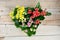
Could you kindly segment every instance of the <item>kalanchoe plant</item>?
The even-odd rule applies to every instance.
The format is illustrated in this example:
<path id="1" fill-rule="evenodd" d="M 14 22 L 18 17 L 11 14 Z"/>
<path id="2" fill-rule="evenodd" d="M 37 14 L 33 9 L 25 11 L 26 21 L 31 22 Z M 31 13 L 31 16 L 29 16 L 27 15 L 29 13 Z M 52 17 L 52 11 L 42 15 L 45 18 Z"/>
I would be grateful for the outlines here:
<path id="1" fill-rule="evenodd" d="M 39 2 L 38 2 L 36 6 L 37 7 L 22 7 L 18 6 L 14 9 L 15 10 L 11 12 L 10 15 L 10 16 L 14 22 L 16 27 L 18 28 L 22 28 L 20 29 L 25 32 L 25 34 L 26 32 L 28 36 L 31 36 L 36 34 L 36 30 L 38 27 L 40 23 L 41 25 L 41 20 L 44 20 L 46 18 L 43 16 L 48 16 L 52 14 L 50 12 L 46 12 L 46 10 L 42 10 Z"/>

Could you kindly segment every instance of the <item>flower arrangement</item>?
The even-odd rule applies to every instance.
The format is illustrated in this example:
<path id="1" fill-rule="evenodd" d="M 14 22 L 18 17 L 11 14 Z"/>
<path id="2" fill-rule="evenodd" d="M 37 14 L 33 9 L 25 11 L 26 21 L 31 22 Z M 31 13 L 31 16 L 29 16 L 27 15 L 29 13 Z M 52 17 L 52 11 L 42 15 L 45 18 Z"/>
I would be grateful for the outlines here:
<path id="1" fill-rule="evenodd" d="M 42 11 L 39 1 L 36 6 L 37 7 L 27 7 L 21 6 L 23 7 L 17 6 L 11 13 L 10 11 L 10 16 L 14 22 L 16 27 L 18 28 L 22 28 L 20 29 L 25 32 L 25 34 L 26 32 L 28 36 L 31 36 L 35 34 L 36 32 L 37 27 L 38 29 L 39 24 L 41 24 L 41 21 L 45 19 L 44 15 L 45 16 L 47 16 L 51 15 L 51 13 L 46 11 L 46 10 L 47 9 L 43 10 Z"/>

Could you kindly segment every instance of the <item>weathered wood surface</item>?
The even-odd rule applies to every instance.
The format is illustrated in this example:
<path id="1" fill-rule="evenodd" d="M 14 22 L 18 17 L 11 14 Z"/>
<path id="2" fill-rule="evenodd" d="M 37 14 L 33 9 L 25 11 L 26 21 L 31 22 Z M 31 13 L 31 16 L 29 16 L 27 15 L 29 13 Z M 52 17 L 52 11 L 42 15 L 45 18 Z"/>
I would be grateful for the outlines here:
<path id="1" fill-rule="evenodd" d="M 59 26 L 54 26 L 44 25 L 40 25 L 37 30 L 37 32 L 35 36 L 38 36 L 42 35 L 40 36 L 47 35 L 47 36 L 50 35 L 60 35 L 60 30 L 59 32 L 60 28 Z M 23 36 L 27 36 L 23 31 L 22 32 L 20 28 L 17 28 L 13 25 L 6 25 L 6 36 L 18 36 L 16 37 L 20 36 L 19 37 Z"/>
<path id="2" fill-rule="evenodd" d="M 44 40 L 60 40 L 59 37 L 60 39 L 60 30 L 59 32 L 60 28 L 60 0 L 37 0 L 39 1 L 35 0 L 31 1 L 33 0 L 23 0 L 25 1 L 19 0 L 20 1 L 14 0 L 0 0 L 0 37 L 6 37 L 5 40 L 10 40 L 8 39 L 13 40 L 11 39 L 16 40 L 21 40 L 19 39 L 26 40 L 32 40 L 32 39 L 37 40 L 41 40 L 39 39 Z M 30 6 L 34 7 L 35 5 L 38 1 L 40 2 L 42 9 L 48 8 L 47 9 L 47 11 L 51 12 L 53 14 L 51 16 L 47 16 L 45 20 L 41 22 L 43 23 L 41 24 L 40 24 L 37 30 L 37 31 L 36 35 L 30 38 L 31 37 L 27 37 L 27 35 L 18 28 L 17 29 L 14 25 L 14 23 L 9 16 L 9 12 L 17 5 L 23 6 L 23 4 L 26 8 L 26 6 Z M 35 39 L 35 38 L 36 38 L 37 39 Z"/>
<path id="3" fill-rule="evenodd" d="M 33 37 L 6 37 L 5 40 L 60 40 L 60 36 L 35 36 Z"/>
<path id="4" fill-rule="evenodd" d="M 60 17 L 59 19 L 60 15 L 60 14 L 53 14 L 50 16 L 45 16 L 45 20 L 41 22 L 43 23 L 41 24 L 50 25 L 56 25 L 57 26 L 58 25 L 59 27 L 60 23 Z M 7 24 L 11 25 L 12 24 L 13 26 L 14 23 L 9 16 L 10 15 L 6 16 L 1 16 L 0 19 L 0 24 L 4 24 L 9 25 Z"/>
<path id="5" fill-rule="evenodd" d="M 5 25 L 0 25 L 0 37 L 4 37 L 5 35 Z"/>

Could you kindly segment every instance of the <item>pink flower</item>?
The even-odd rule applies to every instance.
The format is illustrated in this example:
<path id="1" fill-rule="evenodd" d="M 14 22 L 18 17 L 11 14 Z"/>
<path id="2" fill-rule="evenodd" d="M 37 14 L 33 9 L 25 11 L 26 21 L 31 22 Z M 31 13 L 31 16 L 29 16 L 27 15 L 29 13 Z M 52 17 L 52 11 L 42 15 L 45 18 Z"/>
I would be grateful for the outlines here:
<path id="1" fill-rule="evenodd" d="M 27 24 L 29 28 L 31 25 L 32 24 L 28 22 Z"/>
<path id="2" fill-rule="evenodd" d="M 27 24 L 29 28 L 33 22 L 31 18 Z"/>

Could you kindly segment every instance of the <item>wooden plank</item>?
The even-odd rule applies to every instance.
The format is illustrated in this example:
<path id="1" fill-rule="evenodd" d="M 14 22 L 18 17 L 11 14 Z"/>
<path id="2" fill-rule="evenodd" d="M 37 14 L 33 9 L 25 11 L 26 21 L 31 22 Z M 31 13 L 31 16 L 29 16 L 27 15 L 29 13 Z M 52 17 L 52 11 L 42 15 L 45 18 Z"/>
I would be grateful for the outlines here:
<path id="1" fill-rule="evenodd" d="M 35 6 L 33 5 L 37 3 L 33 3 L 36 1 L 32 2 L 34 1 L 31 2 L 31 0 L 30 1 L 30 3 L 25 0 L 24 2 L 22 0 L 19 2 L 20 1 L 15 1 L 13 4 L 13 1 L 8 1 L 4 2 L 6 1 L 1 1 L 0 4 L 0 15 L 9 15 L 9 13 L 11 10 L 12 9 L 15 7 L 17 6 L 15 5 L 19 5 L 23 6 L 21 5 L 30 6 Z M 57 13 L 58 15 L 60 12 L 60 1 L 58 2 L 41 2 L 42 9 L 48 8 L 47 9 L 47 11 L 49 11 L 53 13 L 53 14 Z M 22 1 L 23 3 L 21 3 Z"/>
<path id="2" fill-rule="evenodd" d="M 4 1 L 0 1 L 0 15 L 3 14 L 5 14 L 6 8 L 5 7 L 6 5 Z"/>
<path id="3" fill-rule="evenodd" d="M 46 35 L 60 35 L 60 31 L 58 30 L 60 30 L 60 26 L 55 26 L 43 25 L 39 25 L 39 27 L 38 27 L 36 35 L 43 35 L 41 36 Z M 18 36 L 16 37 L 21 36 L 19 37 L 24 36 L 28 36 L 19 28 L 17 28 L 13 25 L 6 25 L 6 36 Z"/>
<path id="4" fill-rule="evenodd" d="M 9 7 L 5 8 L 7 7 L 0 7 L 0 16 L 6 15 L 10 15 L 8 14 L 15 8 Z M 60 14 L 60 8 L 50 8 L 52 9 L 48 8 L 47 9 L 46 11 L 48 11 L 52 13 L 53 14 Z M 45 9 L 44 7 L 43 9 Z"/>
<path id="5" fill-rule="evenodd" d="M 26 0 L 28 1 L 24 0 L 25 1 L 19 0 L 21 1 L 13 1 L 15 2 L 11 1 L 7 1 L 6 4 L 7 7 L 15 7 L 16 5 L 25 6 L 30 6 L 34 7 L 38 1 L 36 0 L 37 1 L 32 0 L 34 1 L 28 0 L 30 1 Z M 42 7 L 47 8 L 60 8 L 60 1 L 52 2 L 54 1 L 48 2 L 47 2 L 43 1 L 45 2 L 40 2 Z M 9 3 L 9 4 L 8 5 L 8 3 Z"/>
<path id="6" fill-rule="evenodd" d="M 4 37 L 5 35 L 5 25 L 0 25 L 0 37 Z"/>
<path id="7" fill-rule="evenodd" d="M 46 25 L 39 25 L 38 29 L 37 30 L 37 34 L 35 35 L 59 35 L 60 34 L 59 29 L 60 31 L 60 26 L 56 26 Z"/>
<path id="8" fill-rule="evenodd" d="M 9 11 L 6 7 L 2 6 L 0 8 L 0 16 L 3 15 L 8 15 L 9 13 Z M 3 5 L 3 4 L 2 3 L 2 5 Z"/>
<path id="9" fill-rule="evenodd" d="M 53 14 L 50 16 L 45 16 L 45 20 L 43 21 L 42 22 L 43 25 L 60 25 L 60 17 L 59 19 L 60 15 L 60 14 Z M 14 24 L 14 23 L 9 16 L 1 16 L 0 19 L 0 24 L 11 24 L 9 25 L 13 24 Z"/>
<path id="10" fill-rule="evenodd" d="M 31 0 L 26 0 L 24 2 L 22 0 L 20 0 L 20 2 L 15 0 L 0 0 L 0 24 L 2 24 L 2 25 L 0 25 L 0 37 L 4 37 L 4 36 L 23 36 L 24 38 L 18 38 L 18 40 L 20 39 L 22 39 L 22 40 L 28 40 L 29 39 L 30 40 L 34 39 L 34 38 L 37 38 L 35 40 L 39 40 L 40 38 L 41 40 L 57 40 L 58 39 L 59 40 L 59 37 L 55 37 L 56 35 L 60 35 L 59 29 L 60 30 L 60 18 L 59 17 L 60 17 L 60 1 L 59 0 L 45 0 L 43 1 L 43 0 L 38 0 L 41 1 L 41 6 L 42 6 L 42 8 L 44 9 L 44 8 L 47 8 L 47 11 L 49 11 L 52 12 L 53 14 L 56 14 L 57 13 L 58 15 L 53 15 L 48 17 L 48 15 L 44 21 L 42 21 L 42 25 L 39 26 L 39 28 L 37 29 L 36 37 L 32 37 L 32 38 L 26 38 L 26 37 L 24 37 L 25 36 L 27 35 L 19 29 L 18 29 L 13 25 L 14 23 L 12 22 L 11 18 L 8 16 L 10 11 L 11 11 L 10 8 L 12 8 L 15 7 L 16 5 L 18 5 L 18 4 L 22 6 L 23 4 L 24 6 L 33 6 L 34 7 L 37 2 L 37 1 L 33 0 L 32 2 Z M 45 36 L 45 37 L 40 37 L 40 36 Z M 53 38 L 52 35 L 55 35 Z M 6 24 L 6 27 L 5 27 L 5 24 Z M 12 40 L 11 37 L 10 40 Z M 14 40 L 17 40 L 13 38 Z M 55 25 L 54 27 L 53 25 Z M 50 35 L 49 37 L 48 35 Z M 8 38 L 6 40 L 8 40 Z M 2 40 L 1 38 L 0 40 Z M 29 1 L 27 2 L 27 1 Z M 8 4 L 8 3 L 10 3 Z M 47 37 L 46 36 L 47 35 Z M 15 2 L 14 1 L 15 1 Z M 14 3 L 13 3 L 14 2 Z M 22 2 L 22 3 L 21 3 Z M 34 3 L 35 3 L 35 4 Z M 48 25 L 48 26 L 47 25 Z M 50 26 L 49 26 L 50 25 Z M 51 25 L 52 25 L 52 26 Z M 40 30 L 40 31 L 39 31 Z M 39 36 L 39 37 L 38 36 Z M 46 39 L 47 38 L 47 39 Z"/>
<path id="11" fill-rule="evenodd" d="M 46 2 L 55 2 L 60 1 L 60 0 L 39 0 L 37 1 Z"/>
<path id="12" fill-rule="evenodd" d="M 33 37 L 6 37 L 5 40 L 60 40 L 60 36 L 35 36 Z"/>
<path id="13" fill-rule="evenodd" d="M 14 24 L 14 23 L 10 17 L 8 16 L 1 16 L 0 19 L 0 24 Z"/>
<path id="14" fill-rule="evenodd" d="M 60 1 L 60 0 L 38 0 L 38 1 L 45 2 L 47 1 L 47 2 L 54 1 L 55 3 L 56 1 Z M 17 0 L 6 0 L 6 1 L 17 1 Z M 29 0 L 25 0 L 25 1 L 29 1 Z M 37 0 L 33 0 L 33 1 L 37 1 Z M 4 0 L 2 0 L 3 2 Z M 22 1 L 22 0 L 19 0 Z M 31 1 L 31 0 L 30 0 Z"/>
<path id="15" fill-rule="evenodd" d="M 43 22 L 42 20 L 42 25 L 51 25 L 60 26 L 60 20 L 44 20 Z"/>
<path id="16" fill-rule="evenodd" d="M 17 28 L 13 25 L 6 25 L 5 29 L 6 31 L 5 35 L 6 34 L 5 36 L 22 36 L 26 35 L 23 31 L 22 32 L 20 28 Z"/>
<path id="17" fill-rule="evenodd" d="M 5 3 L 7 2 L 3 1 L 0 1 L 0 7 L 5 6 L 6 6 Z"/>

